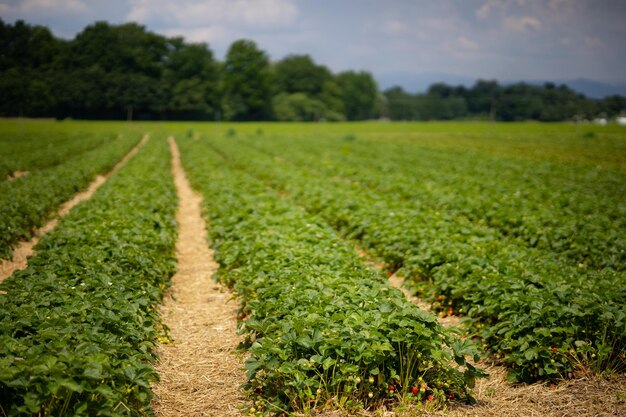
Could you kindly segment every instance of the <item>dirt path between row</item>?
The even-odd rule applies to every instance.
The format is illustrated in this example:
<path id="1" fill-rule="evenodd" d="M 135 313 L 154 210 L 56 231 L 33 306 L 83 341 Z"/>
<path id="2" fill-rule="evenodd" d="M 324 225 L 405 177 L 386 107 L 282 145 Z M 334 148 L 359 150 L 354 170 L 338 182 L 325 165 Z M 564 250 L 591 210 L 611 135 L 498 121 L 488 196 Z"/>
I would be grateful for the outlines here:
<path id="1" fill-rule="evenodd" d="M 71 209 L 81 202 L 89 199 L 97 189 L 101 187 L 106 181 L 111 176 L 127 163 L 130 158 L 136 154 L 139 150 L 149 139 L 149 135 L 145 134 L 140 142 L 132 149 L 107 173 L 103 175 L 99 175 L 91 182 L 86 190 L 77 194 L 71 199 L 61 205 L 55 216 L 43 226 L 35 231 L 32 239 L 28 241 L 20 241 L 13 251 L 13 255 L 11 260 L 0 259 L 0 282 L 12 275 L 15 271 L 27 268 L 27 258 L 33 254 L 33 248 L 39 241 L 41 237 L 55 228 L 61 218 L 69 213 Z"/>
<path id="2" fill-rule="evenodd" d="M 205 224 L 201 214 L 201 197 L 193 191 L 182 168 L 178 149 L 174 139 L 170 137 L 169 141 L 172 154 L 172 169 L 179 198 L 179 209 L 177 215 L 179 234 L 176 246 L 178 271 L 172 279 L 172 287 L 160 310 L 163 321 L 170 331 L 172 342 L 161 345 L 158 350 L 159 362 L 155 368 L 161 380 L 152 386 L 155 396 L 152 406 L 157 417 L 182 416 L 190 417 L 209 416 L 243 416 L 240 410 L 246 405 L 238 387 L 245 381 L 245 372 L 242 366 L 242 359 L 233 353 L 240 342 L 236 329 L 236 302 L 229 302 L 232 294 L 211 279 L 218 267 L 213 258 L 206 239 Z"/>
<path id="3" fill-rule="evenodd" d="M 28 172 L 26 171 L 15 171 L 8 175 L 7 180 L 8 182 L 14 181 L 18 179 L 27 175 L 28 175 Z"/>

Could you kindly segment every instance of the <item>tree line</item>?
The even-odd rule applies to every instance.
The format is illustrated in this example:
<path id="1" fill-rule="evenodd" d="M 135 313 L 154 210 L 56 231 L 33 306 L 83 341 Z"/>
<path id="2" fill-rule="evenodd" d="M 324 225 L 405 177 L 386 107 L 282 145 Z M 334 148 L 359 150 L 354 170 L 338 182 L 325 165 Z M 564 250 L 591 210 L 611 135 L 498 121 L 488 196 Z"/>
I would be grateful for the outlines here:
<path id="1" fill-rule="evenodd" d="M 238 40 L 231 44 L 223 62 L 217 60 L 207 44 L 186 42 L 183 37 L 167 37 L 147 31 L 144 26 L 134 23 L 115 25 L 100 21 L 90 25 L 69 41 L 55 37 L 48 28 L 19 21 L 8 25 L 0 19 L 0 116 L 9 117 L 19 116 L 93 119 L 210 120 L 250 121 L 257 120 L 304 121 L 326 120 L 330 121 L 359 120 L 384 117 L 396 120 L 421 120 L 481 117 L 503 120 L 563 120 L 579 115 L 616 114 L 626 108 L 624 97 L 612 97 L 601 101 L 588 99 L 565 86 L 516 84 L 512 86 L 500 86 L 494 81 L 479 81 L 471 88 L 435 84 L 424 94 L 409 94 L 397 86 L 381 93 L 371 73 L 364 71 L 343 71 L 336 74 L 307 55 L 289 55 L 275 63 L 251 40 Z"/>
<path id="2" fill-rule="evenodd" d="M 626 111 L 626 98 L 617 95 L 598 100 L 592 100 L 566 86 L 547 82 L 542 85 L 523 83 L 508 85 L 501 85 L 496 81 L 479 80 L 470 88 L 459 86 L 451 86 L 441 83 L 432 84 L 425 94 L 409 94 L 399 87 L 394 87 L 385 91 L 386 107 L 389 117 L 396 120 L 446 120 L 470 118 L 477 118 L 502 121 L 520 121 L 524 120 L 559 121 L 577 119 L 612 118 Z"/>
<path id="3" fill-rule="evenodd" d="M 347 71 L 334 74 L 325 66 L 316 64 L 308 55 L 290 55 L 277 62 L 271 62 L 266 53 L 251 40 L 238 40 L 231 45 L 223 62 L 218 62 L 206 43 L 188 43 L 181 37 L 167 37 L 147 31 L 143 26 L 133 23 L 114 25 L 104 22 L 97 22 L 88 26 L 71 40 L 56 39 L 47 27 L 29 25 L 22 21 L 7 24 L 0 20 L 0 113 L 4 116 L 110 119 L 248 120 L 360 120 L 376 117 L 379 93 L 372 75 L 366 72 Z"/>

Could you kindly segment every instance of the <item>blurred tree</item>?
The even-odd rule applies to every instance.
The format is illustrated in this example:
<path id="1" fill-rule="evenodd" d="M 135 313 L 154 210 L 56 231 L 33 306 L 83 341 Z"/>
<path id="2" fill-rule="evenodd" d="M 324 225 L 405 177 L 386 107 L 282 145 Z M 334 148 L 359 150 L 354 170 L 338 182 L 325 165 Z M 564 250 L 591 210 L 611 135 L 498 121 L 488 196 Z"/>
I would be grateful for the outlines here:
<path id="1" fill-rule="evenodd" d="M 332 79 L 324 82 L 319 98 L 324 104 L 326 108 L 325 118 L 330 121 L 342 121 L 346 119 L 345 114 L 345 106 L 344 106 L 342 90 L 334 79 Z"/>
<path id="2" fill-rule="evenodd" d="M 335 75 L 325 66 L 316 64 L 309 55 L 289 55 L 271 67 L 267 55 L 250 40 L 238 40 L 231 45 L 224 63 L 217 62 L 208 46 L 202 43 L 186 43 L 182 37 L 169 38 L 150 32 L 136 23 L 113 25 L 106 22 L 97 22 L 88 26 L 71 41 L 59 40 L 45 27 L 28 25 L 23 21 L 7 24 L 0 20 L 0 115 L 121 119 L 126 118 L 213 119 L 222 112 L 228 120 L 270 120 L 274 117 L 280 120 L 361 120 L 379 116 L 408 120 L 455 119 L 473 117 L 505 121 L 531 119 L 545 121 L 572 120 L 575 116 L 590 119 L 600 116 L 615 117 L 626 110 L 626 97 L 614 96 L 599 100 L 588 99 L 564 85 L 549 83 L 538 85 L 522 83 L 502 86 L 495 81 L 479 80 L 471 88 L 435 83 L 423 94 L 410 94 L 398 87 L 388 89 L 381 97 L 371 73 L 348 71 Z"/>
<path id="3" fill-rule="evenodd" d="M 316 121 L 321 118 L 325 118 L 326 108 L 322 102 L 316 99 L 313 99 L 304 93 L 295 93 L 291 94 L 285 93 L 281 93 L 273 98 L 273 108 L 276 119 L 282 121 Z"/>
<path id="4" fill-rule="evenodd" d="M 49 67 L 54 62 L 62 47 L 63 42 L 55 38 L 48 28 L 40 26 L 31 26 L 20 20 L 16 21 L 14 25 L 7 25 L 0 18 L 0 72 L 12 68 L 36 68 Z"/>
<path id="5" fill-rule="evenodd" d="M 159 93 L 159 87 L 168 50 L 166 37 L 146 31 L 145 27 L 134 23 L 119 25 L 111 25 L 106 22 L 97 22 L 87 27 L 70 42 L 68 54 L 64 57 L 65 65 L 73 75 L 56 85 L 77 101 L 63 100 L 59 107 L 59 112 L 62 116 L 106 118 L 113 118 L 117 119 L 142 115 L 146 118 L 151 118 L 162 102 L 163 97 Z M 79 79 L 80 83 L 74 83 L 73 79 Z"/>
<path id="6" fill-rule="evenodd" d="M 97 22 L 83 29 L 71 43 L 71 53 L 69 65 L 73 67 L 83 68 L 96 65 L 102 68 L 107 72 L 141 73 L 154 78 L 159 78 L 163 67 L 162 63 L 167 52 L 166 45 L 166 40 L 163 36 L 146 31 L 145 27 L 134 23 L 128 23 L 120 25 L 111 25 L 106 22 Z"/>
<path id="7" fill-rule="evenodd" d="M 322 92 L 324 88 L 324 83 L 332 81 L 332 76 L 329 70 L 325 67 L 320 65 L 316 65 L 309 55 L 290 55 L 275 64 L 274 68 L 276 87 L 279 93 L 283 92 L 288 93 L 304 93 L 311 97 L 318 97 Z"/>
<path id="8" fill-rule="evenodd" d="M 203 43 L 191 44 L 185 44 L 181 37 L 168 40 L 170 51 L 165 62 L 162 83 L 163 104 L 161 108 L 169 118 L 198 119 L 213 119 L 220 106 L 219 83 L 219 67 L 207 45 Z"/>
<path id="9" fill-rule="evenodd" d="M 375 113 L 378 94 L 378 90 L 376 82 L 370 73 L 363 71 L 360 72 L 348 71 L 337 74 L 336 80 L 337 84 L 341 90 L 346 119 L 351 120 L 365 120 L 377 116 Z"/>
<path id="10" fill-rule="evenodd" d="M 47 82 L 57 57 L 64 46 L 63 42 L 55 38 L 47 28 L 40 26 L 31 26 L 20 20 L 16 21 L 13 25 L 9 25 L 0 20 L 0 98 L 0 115 L 11 116 L 47 116 L 53 113 L 56 102 L 55 97 Z"/>
<path id="11" fill-rule="evenodd" d="M 416 109 L 416 97 L 406 92 L 399 86 L 395 86 L 383 92 L 387 100 L 387 105 L 388 117 L 389 117 L 395 120 L 414 120 L 419 119 Z"/>
<path id="12" fill-rule="evenodd" d="M 496 102 L 501 88 L 496 80 L 478 80 L 474 85 L 467 93 L 467 98 L 468 110 L 470 114 L 487 117 L 494 121 L 497 113 Z"/>
<path id="13" fill-rule="evenodd" d="M 275 116 L 278 120 L 325 120 L 336 121 L 345 120 L 343 94 L 333 75 L 327 67 L 315 63 L 309 55 L 290 55 L 273 65 L 273 72 L 275 84 L 274 90 L 276 95 L 273 100 L 273 105 Z"/>
<path id="14" fill-rule="evenodd" d="M 225 118 L 229 120 L 268 120 L 271 116 L 271 105 L 269 61 L 265 52 L 259 49 L 252 40 L 238 40 L 233 43 L 228 50 L 224 65 L 223 84 L 224 92 L 223 105 Z"/>
<path id="15" fill-rule="evenodd" d="M 613 95 L 605 98 L 599 103 L 599 107 L 602 108 L 602 111 L 606 112 L 608 117 L 616 117 L 626 112 L 626 98 L 622 96 L 617 95 Z"/>
<path id="16" fill-rule="evenodd" d="M 467 105 L 466 100 L 467 90 L 462 87 L 454 87 L 441 83 L 437 83 L 430 86 L 424 99 L 426 103 L 427 107 L 422 106 L 420 113 L 421 118 L 429 119 L 444 120 L 458 119 L 465 117 L 467 113 Z"/>

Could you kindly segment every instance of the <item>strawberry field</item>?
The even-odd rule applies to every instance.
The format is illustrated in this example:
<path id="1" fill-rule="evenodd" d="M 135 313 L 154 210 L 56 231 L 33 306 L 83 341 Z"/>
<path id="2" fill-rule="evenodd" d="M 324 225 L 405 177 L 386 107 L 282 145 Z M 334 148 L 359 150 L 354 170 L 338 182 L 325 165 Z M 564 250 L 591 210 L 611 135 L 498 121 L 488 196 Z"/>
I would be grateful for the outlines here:
<path id="1" fill-rule="evenodd" d="M 0 257 L 10 260 L 13 248 L 53 217 L 60 204 L 119 162 L 149 132 L 150 138 L 91 198 L 75 207 L 36 247 L 27 267 L 0 282 L 0 416 L 119 415 L 151 415 L 152 385 L 159 377 L 153 368 L 158 343 L 168 340 L 157 310 L 176 269 L 176 196 L 166 138 L 174 137 L 190 184 L 202 195 L 208 238 L 220 270 L 205 285 L 218 282 L 232 290 L 238 306 L 238 329 L 243 337 L 241 369 L 248 376 L 242 390 L 249 404 L 242 413 L 272 415 L 309 412 L 314 409 L 373 410 L 405 404 L 435 408 L 473 402 L 475 381 L 488 377 L 480 362 L 487 359 L 506 367 L 510 382 L 558 384 L 582 374 L 621 375 L 626 369 L 626 132 L 621 126 L 576 126 L 565 124 L 409 123 L 291 124 L 138 124 L 3 121 L 0 130 Z M 404 287 L 431 306 L 428 312 L 419 308 L 386 281 L 389 275 L 404 277 Z M 462 320 L 459 329 L 442 326 L 437 316 L 455 316 Z"/>
<path id="2" fill-rule="evenodd" d="M 34 230 L 44 224 L 62 203 L 87 186 L 96 175 L 107 172 L 139 141 L 140 136 L 136 134 L 125 136 L 112 133 L 16 132 L 0 133 L 0 168 L 3 180 L 0 184 L 0 258 L 10 258 L 12 249 L 19 240 L 30 238 Z M 15 176 L 15 172 L 22 172 L 22 177 Z"/>

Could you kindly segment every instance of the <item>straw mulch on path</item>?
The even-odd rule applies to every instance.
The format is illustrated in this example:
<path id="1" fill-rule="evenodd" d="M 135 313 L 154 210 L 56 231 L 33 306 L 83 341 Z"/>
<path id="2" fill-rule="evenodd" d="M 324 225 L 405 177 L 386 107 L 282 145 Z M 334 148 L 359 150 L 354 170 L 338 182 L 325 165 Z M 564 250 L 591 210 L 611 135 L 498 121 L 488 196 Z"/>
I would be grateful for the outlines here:
<path id="1" fill-rule="evenodd" d="M 159 347 L 158 354 L 160 359 L 156 369 L 161 381 L 153 385 L 155 398 L 152 404 L 157 417 L 176 416 L 194 417 L 199 416 L 242 416 L 241 410 L 246 406 L 238 387 L 245 381 L 245 373 L 242 368 L 243 359 L 233 353 L 240 342 L 236 329 L 236 302 L 229 302 L 231 294 L 211 279 L 217 268 L 207 244 L 204 220 L 201 215 L 201 197 L 191 189 L 180 163 L 179 152 L 174 140 L 170 138 L 175 182 L 179 195 L 179 210 L 177 216 L 179 235 L 176 247 L 178 263 L 178 271 L 172 280 L 172 287 L 160 310 L 163 321 L 169 328 L 172 341 Z"/>

